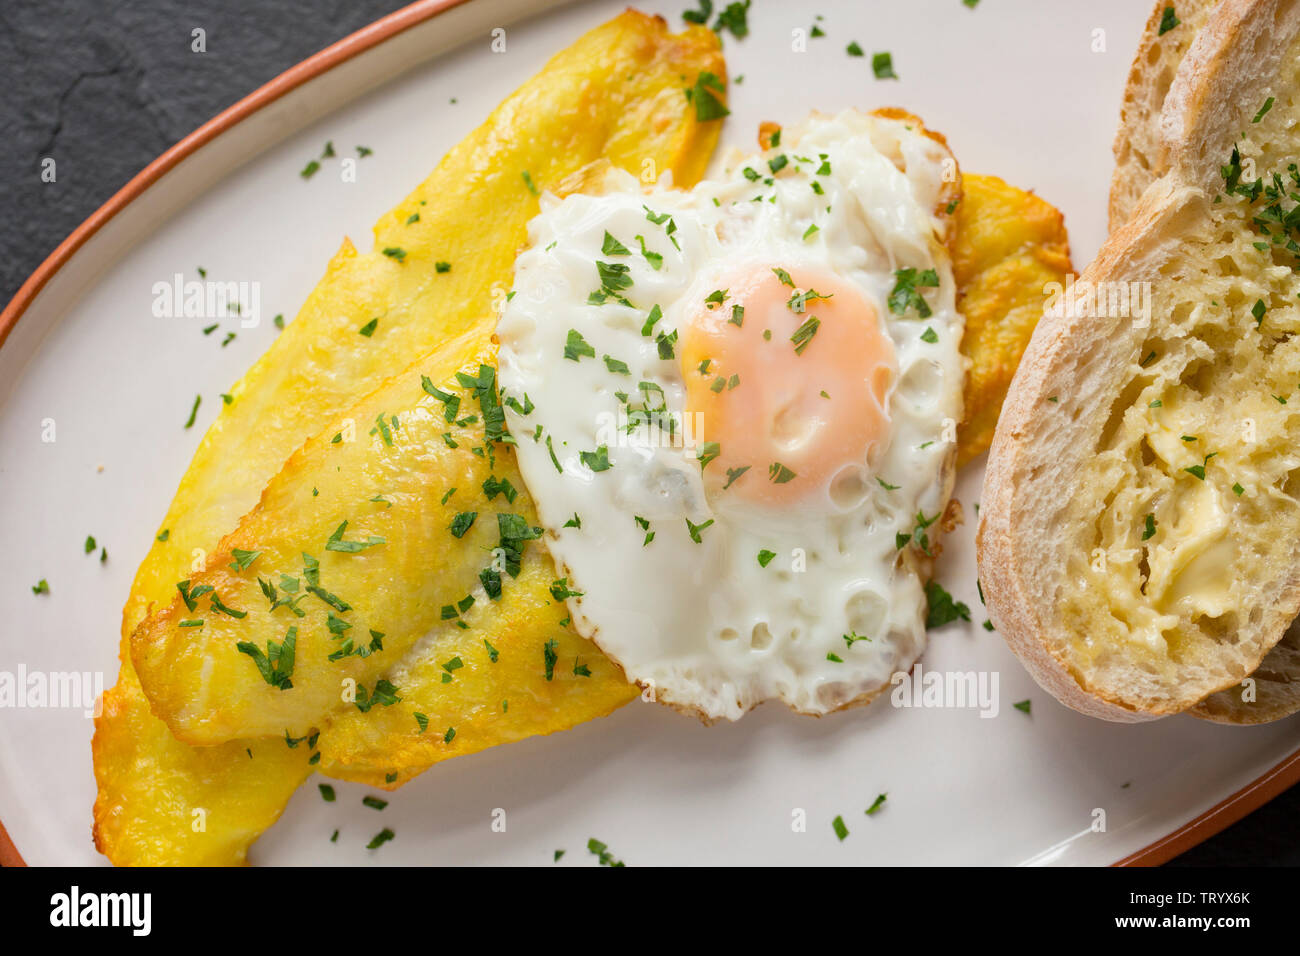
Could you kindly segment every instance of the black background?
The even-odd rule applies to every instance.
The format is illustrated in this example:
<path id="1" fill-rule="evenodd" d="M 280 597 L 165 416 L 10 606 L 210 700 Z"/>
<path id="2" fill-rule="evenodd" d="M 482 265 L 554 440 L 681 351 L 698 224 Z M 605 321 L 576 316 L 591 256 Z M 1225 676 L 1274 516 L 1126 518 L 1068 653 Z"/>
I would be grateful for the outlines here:
<path id="1" fill-rule="evenodd" d="M 141 939 L 193 948 L 197 928 L 206 946 L 248 949 L 250 940 L 289 941 L 302 950 L 358 949 L 388 943 L 397 916 L 430 911 L 438 944 L 482 947 L 487 926 L 497 948 L 532 946 L 552 929 L 561 913 L 555 891 L 568 885 L 591 894 L 615 886 L 626 893 L 640 884 L 649 895 L 663 891 L 662 875 L 632 866 L 623 874 L 595 865 L 557 868 L 548 874 L 550 893 L 538 893 L 534 869 L 494 869 L 489 884 L 475 869 L 454 872 L 455 890 L 436 889 L 401 868 L 367 870 L 361 905 L 320 905 L 339 896 L 338 878 L 330 870 L 271 868 L 194 870 L 180 880 L 159 870 L 0 870 L 0 916 L 10 936 L 72 943 L 74 933 L 92 947 L 107 940 L 133 946 Z M 886 914 L 894 931 L 928 943 L 970 948 L 972 940 L 1006 936 L 1002 924 L 1025 924 L 1025 914 L 1066 928 L 1072 943 L 1083 948 L 1124 935 L 1149 940 L 1153 931 L 1116 926 L 1117 918 L 1247 918 L 1248 924 L 1156 932 L 1171 945 L 1183 945 L 1187 934 L 1224 952 L 1260 946 L 1293 930 L 1294 889 L 1271 870 L 1093 870 L 1059 867 L 1046 872 L 1025 867 L 983 870 L 974 884 L 967 868 L 934 869 L 926 874 L 925 892 L 917 892 L 914 871 L 900 868 L 872 871 L 871 914 Z M 129 928 L 52 928 L 53 894 L 69 894 L 72 885 L 85 894 L 136 892 L 150 893 L 151 934 L 137 939 Z M 764 875 L 729 872 L 725 880 L 695 869 L 676 876 L 677 897 L 654 915 L 687 909 L 696 898 L 707 899 L 708 913 L 751 911 Z M 807 899 L 831 901 L 829 911 L 846 896 L 845 881 L 836 868 L 800 870 L 798 889 L 781 915 L 789 922 L 806 916 L 797 906 Z M 565 914 L 589 940 L 627 937 L 627 916 L 617 907 L 587 905 Z M 747 952 L 771 944 L 771 920 L 728 920 L 726 939 L 731 948 Z M 196 899 L 235 901 L 238 909 L 215 919 Z M 1180 901 L 1179 893 L 1190 894 L 1190 903 L 1158 903 L 1157 895 Z M 698 894 L 684 881 L 699 880 Z"/>
<path id="2" fill-rule="evenodd" d="M 0 0 L 0 168 L 3 172 L 4 215 L 0 222 L 0 301 L 8 302 L 24 280 L 66 235 L 159 153 L 238 99 L 316 51 L 404 5 L 400 0 L 261 0 L 209 0 L 182 3 L 159 0 Z M 1300 788 L 1294 788 L 1244 820 L 1174 861 L 1179 865 L 1300 865 Z M 40 160 L 52 155 L 58 163 L 57 184 L 40 183 Z M 208 54 L 190 54 L 190 31 L 197 26 L 207 31 Z M 695 6 L 694 0 L 682 0 L 683 9 Z"/>

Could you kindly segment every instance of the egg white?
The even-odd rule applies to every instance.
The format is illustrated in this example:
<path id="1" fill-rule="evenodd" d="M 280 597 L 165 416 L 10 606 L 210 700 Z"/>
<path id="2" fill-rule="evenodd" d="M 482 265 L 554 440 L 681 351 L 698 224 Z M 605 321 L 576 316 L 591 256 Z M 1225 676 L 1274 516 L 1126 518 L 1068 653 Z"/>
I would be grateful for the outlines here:
<path id="1" fill-rule="evenodd" d="M 849 112 L 811 118 L 775 149 L 739 160 L 722 180 L 702 182 L 690 191 L 643 187 L 629 174 L 611 170 L 599 195 L 546 196 L 517 262 L 514 287 L 500 318 L 500 384 L 515 401 L 507 414 L 522 474 L 537 505 L 547 545 L 567 583 L 573 623 L 658 700 L 709 718 L 736 719 L 764 699 L 779 698 L 798 711 L 820 715 L 876 693 L 914 662 L 925 647 L 923 563 L 906 557 L 915 544 L 947 504 L 965 364 L 959 350 L 963 326 L 936 205 L 955 168 L 946 149 L 902 121 Z M 781 513 L 704 491 L 698 444 L 685 447 L 641 426 L 627 435 L 628 410 L 647 396 L 670 411 L 674 435 L 692 437 L 684 384 L 676 358 L 662 359 L 657 336 L 679 332 L 722 277 L 740 267 L 817 268 L 852 284 L 873 304 L 896 353 L 899 372 L 886 401 L 891 431 L 864 483 L 824 489 L 810 504 Z M 931 316 L 891 313 L 889 298 L 900 269 L 935 270 L 939 287 L 923 291 Z M 631 285 L 619 293 L 627 302 L 590 303 L 601 284 L 596 262 L 626 264 Z M 593 348 L 596 356 L 564 357 L 571 329 Z M 617 258 L 601 250 L 608 232 L 631 252 Z M 656 304 L 663 312 L 647 336 L 642 329 Z M 606 356 L 628 365 L 628 375 L 609 368 Z M 764 550 L 776 554 L 764 568 L 757 557 Z"/>

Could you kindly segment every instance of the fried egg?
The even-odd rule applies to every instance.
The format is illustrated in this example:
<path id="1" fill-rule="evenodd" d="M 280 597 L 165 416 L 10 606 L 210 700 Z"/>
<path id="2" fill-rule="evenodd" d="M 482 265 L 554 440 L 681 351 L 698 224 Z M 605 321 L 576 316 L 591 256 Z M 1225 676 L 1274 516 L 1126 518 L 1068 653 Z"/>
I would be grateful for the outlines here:
<path id="1" fill-rule="evenodd" d="M 500 380 L 522 474 L 536 503 L 560 577 L 551 589 L 558 609 L 656 700 L 710 719 L 735 718 L 773 697 L 804 713 L 822 714 L 869 698 L 913 664 L 925 646 L 925 573 L 951 486 L 965 362 L 959 350 L 963 328 L 945 242 L 961 179 L 947 146 L 906 114 L 868 115 L 853 110 L 812 117 L 758 154 L 735 159 L 725 175 L 680 192 L 612 169 L 594 193 L 544 197 L 499 320 Z"/>

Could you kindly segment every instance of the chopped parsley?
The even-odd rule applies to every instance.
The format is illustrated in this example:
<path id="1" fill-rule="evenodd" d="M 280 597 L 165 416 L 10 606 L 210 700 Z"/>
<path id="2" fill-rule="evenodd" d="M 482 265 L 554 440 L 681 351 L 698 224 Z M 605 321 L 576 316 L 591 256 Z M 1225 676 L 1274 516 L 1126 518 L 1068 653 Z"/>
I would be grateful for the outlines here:
<path id="1" fill-rule="evenodd" d="M 696 121 L 701 123 L 719 119 L 730 115 L 730 111 L 714 93 L 725 93 L 725 87 L 720 79 L 712 72 L 701 71 L 693 87 L 689 87 L 684 91 L 688 102 L 694 106 Z"/>
<path id="2" fill-rule="evenodd" d="M 751 468 L 750 464 L 733 468 L 727 469 L 727 482 L 723 485 L 723 490 L 727 489 L 737 480 L 747 472 Z"/>
<path id="3" fill-rule="evenodd" d="M 570 597 L 580 597 L 584 596 L 584 592 L 571 589 L 569 586 L 568 578 L 564 577 L 553 581 L 549 589 L 552 599 L 557 602 L 561 602 Z"/>
<path id="4" fill-rule="evenodd" d="M 387 707 L 402 701 L 397 688 L 386 679 L 381 678 L 377 681 L 373 692 L 367 692 L 365 685 L 357 685 L 355 705 L 363 714 L 369 712 L 376 704 Z"/>
<path id="5" fill-rule="evenodd" d="M 891 53 L 886 51 L 873 54 L 872 61 L 872 69 L 874 74 L 877 79 L 898 79 L 897 74 L 894 72 Z"/>
<path id="6" fill-rule="evenodd" d="M 449 529 L 452 535 L 458 539 L 463 537 L 473 525 L 477 516 L 477 512 L 469 511 L 471 512 L 459 512 L 454 518 Z"/>
<path id="7" fill-rule="evenodd" d="M 713 0 L 699 0 L 699 10 L 687 10 L 682 13 L 682 19 L 687 22 L 697 24 L 706 24 L 713 11 Z"/>
<path id="8" fill-rule="evenodd" d="M 564 358 L 577 362 L 583 357 L 595 357 L 595 350 L 576 329 L 569 329 L 564 352 Z"/>
<path id="9" fill-rule="evenodd" d="M 594 452 L 580 451 L 580 460 L 591 472 L 601 472 L 612 468 L 608 455 L 608 445 L 599 445 Z"/>
<path id="10" fill-rule="evenodd" d="M 601 250 L 603 255 L 618 256 L 625 256 L 630 255 L 630 250 L 620 242 L 606 229 L 604 236 Z"/>
<path id="11" fill-rule="evenodd" d="M 656 214 L 647 206 L 642 205 L 647 214 L 646 219 L 654 224 L 664 226 L 665 233 L 673 243 L 675 247 L 680 250 L 680 246 L 674 234 L 677 230 L 676 224 L 670 214 Z"/>
<path id="12" fill-rule="evenodd" d="M 656 342 L 658 349 L 658 353 L 661 360 L 672 360 L 675 356 L 675 345 L 678 338 L 678 332 L 675 328 L 669 335 L 661 332 L 656 336 Z"/>
<path id="13" fill-rule="evenodd" d="M 294 668 L 297 626 L 289 626 L 283 641 L 268 640 L 266 653 L 253 643 L 241 641 L 236 646 L 238 651 L 252 658 L 261 676 L 266 683 L 283 691 L 292 688 L 291 677 Z"/>
<path id="14" fill-rule="evenodd" d="M 641 334 L 647 337 L 652 334 L 654 326 L 662 316 L 662 311 L 659 305 L 654 305 L 648 314 L 641 330 Z"/>
<path id="15" fill-rule="evenodd" d="M 262 553 L 260 550 L 251 550 L 251 551 L 235 548 L 231 550 L 234 561 L 228 566 L 237 572 L 241 572 L 247 569 Z"/>
<path id="16" fill-rule="evenodd" d="M 557 639 L 551 639 L 544 644 L 543 651 L 545 679 L 549 682 L 553 680 L 555 665 L 558 659 L 556 651 L 558 644 Z"/>
<path id="17" fill-rule="evenodd" d="M 356 553 L 371 547 L 386 543 L 386 539 L 380 536 L 371 535 L 365 541 L 343 541 L 343 535 L 346 531 L 349 522 L 345 519 L 330 537 L 325 546 L 325 550 L 344 553 Z"/>
<path id="18" fill-rule="evenodd" d="M 925 587 L 928 605 L 926 624 L 926 628 L 936 628 L 960 619 L 966 621 L 971 620 L 969 607 L 963 602 L 957 602 L 938 582 L 931 580 Z"/>
<path id="19" fill-rule="evenodd" d="M 811 316 L 793 333 L 790 339 L 793 344 L 796 355 L 802 355 L 818 331 L 821 322 L 816 316 Z"/>
<path id="20" fill-rule="evenodd" d="M 458 414 L 461 400 L 460 396 L 438 389 L 428 377 L 421 375 L 422 388 L 427 394 L 444 403 L 444 412 L 445 420 L 450 423 L 455 420 Z"/>
<path id="21" fill-rule="evenodd" d="M 1205 480 L 1205 469 L 1210 459 L 1216 456 L 1218 452 L 1212 452 L 1204 457 L 1202 464 L 1188 467 L 1182 470 L 1203 481 Z"/>
<path id="22" fill-rule="evenodd" d="M 685 519 L 688 529 L 688 533 L 692 541 L 698 544 L 702 543 L 701 532 L 714 524 L 714 519 L 709 519 L 700 524 L 695 524 L 688 518 Z"/>
<path id="23" fill-rule="evenodd" d="M 608 263 L 597 260 L 596 267 L 601 286 L 597 291 L 592 292 L 588 298 L 588 304 L 600 305 L 611 299 L 621 304 L 631 307 L 631 303 L 620 293 L 633 285 L 629 265 L 622 263 Z"/>
<path id="24" fill-rule="evenodd" d="M 503 495 L 509 503 L 513 504 L 517 497 L 518 491 L 508 479 L 499 479 L 491 474 L 482 484 L 482 488 L 489 501 L 493 500 L 499 495 Z"/>
<path id="25" fill-rule="evenodd" d="M 920 288 L 938 288 L 939 280 L 934 268 L 921 271 L 911 267 L 895 270 L 896 283 L 888 298 L 888 306 L 892 314 L 903 316 L 913 307 L 923 319 L 932 316 L 932 310 L 921 294 Z"/>
<path id="26" fill-rule="evenodd" d="M 600 865 L 612 867 L 624 867 L 624 863 L 616 859 L 609 853 L 607 845 L 600 841 L 593 838 L 589 840 L 587 845 L 589 852 L 598 857 Z"/>
<path id="27" fill-rule="evenodd" d="M 738 39 L 744 39 L 749 33 L 747 17 L 752 0 L 737 0 L 737 2 L 730 2 L 719 14 L 712 27 L 715 32 L 721 34 L 724 30 L 728 30 Z"/>
<path id="28" fill-rule="evenodd" d="M 663 255 L 647 249 L 644 236 L 638 234 L 634 237 L 640 246 L 640 254 L 655 271 L 659 271 L 661 269 L 664 259 Z"/>

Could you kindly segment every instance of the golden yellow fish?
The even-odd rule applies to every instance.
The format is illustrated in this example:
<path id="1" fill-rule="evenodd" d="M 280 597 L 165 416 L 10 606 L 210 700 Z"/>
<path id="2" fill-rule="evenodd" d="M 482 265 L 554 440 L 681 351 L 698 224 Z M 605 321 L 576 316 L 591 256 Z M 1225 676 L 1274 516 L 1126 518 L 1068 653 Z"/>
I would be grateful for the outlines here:
<path id="1" fill-rule="evenodd" d="M 671 172 L 675 182 L 688 186 L 700 176 L 716 143 L 719 122 L 699 122 L 683 91 L 703 73 L 726 77 L 717 37 L 704 27 L 670 35 L 663 20 L 629 11 L 580 38 L 494 111 L 487 121 L 445 157 L 430 177 L 376 226 L 374 252 L 361 254 L 346 240 L 295 320 L 231 393 L 233 399 L 203 439 L 161 527 L 164 531 L 139 569 L 124 614 L 120 681 L 106 694 L 93 745 L 98 793 L 94 812 L 96 846 L 118 864 L 226 864 L 243 862 L 250 843 L 277 818 L 288 798 L 311 770 L 311 748 L 278 740 L 235 741 L 201 749 L 181 744 L 150 711 L 129 658 L 129 636 L 153 608 L 171 604 L 178 583 L 206 565 L 220 541 L 257 502 L 260 491 L 292 452 L 367 390 L 458 333 L 491 324 L 493 289 L 504 289 L 528 219 L 537 212 L 537 194 L 602 156 L 635 174 Z M 549 729 L 560 729 L 595 713 L 579 708 L 550 715 Z M 357 330 L 378 319 L 371 337 Z"/>
<path id="2" fill-rule="evenodd" d="M 366 715 L 402 701 L 418 701 L 396 670 L 419 642 L 416 673 L 424 663 L 426 690 L 436 692 L 421 703 L 455 725 L 483 706 L 485 686 L 465 691 L 471 674 L 486 686 L 493 708 L 506 692 L 490 684 L 498 676 L 517 671 L 535 678 L 525 686 L 593 681 L 598 689 L 591 699 L 537 716 L 596 714 L 629 698 L 628 685 L 615 667 L 559 622 L 568 615 L 562 597 L 547 596 L 548 609 L 508 632 L 497 603 L 511 598 L 527 556 L 525 605 L 557 583 L 549 557 L 532 555 L 541 548 L 535 514 L 504 432 L 504 412 L 495 384 L 495 349 L 485 331 L 452 340 L 363 399 L 291 457 L 268 485 L 260 501 L 211 555 L 205 569 L 190 575 L 169 607 L 152 615 L 133 634 L 133 660 L 156 714 L 168 722 L 176 738 L 192 744 L 214 744 L 251 736 L 309 737 L 323 727 L 328 742 L 334 729 L 325 722 L 335 710 Z M 522 725 L 530 719 L 526 701 L 516 698 L 515 715 L 499 723 Z M 423 734 L 429 725 L 410 710 L 410 727 Z M 488 745 L 457 732 L 464 748 Z M 564 666 L 559 666 L 559 639 L 566 643 Z M 622 686 L 611 698 L 602 682 Z M 491 637 L 510 638 L 505 651 Z"/>
<path id="3" fill-rule="evenodd" d="M 1063 283 L 1071 267 L 1068 239 L 1062 214 L 1050 204 L 993 176 L 963 175 L 964 195 L 957 209 L 957 235 L 952 247 L 954 277 L 958 285 L 958 308 L 967 320 L 961 350 L 972 362 L 964 388 L 965 419 L 959 430 L 958 466 L 965 465 L 988 449 L 1005 396 L 1021 357 L 1042 311 L 1048 282 Z"/>

